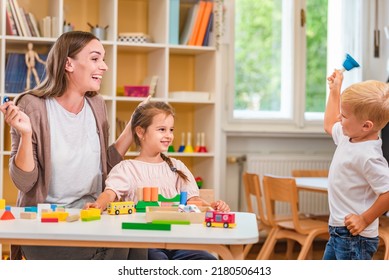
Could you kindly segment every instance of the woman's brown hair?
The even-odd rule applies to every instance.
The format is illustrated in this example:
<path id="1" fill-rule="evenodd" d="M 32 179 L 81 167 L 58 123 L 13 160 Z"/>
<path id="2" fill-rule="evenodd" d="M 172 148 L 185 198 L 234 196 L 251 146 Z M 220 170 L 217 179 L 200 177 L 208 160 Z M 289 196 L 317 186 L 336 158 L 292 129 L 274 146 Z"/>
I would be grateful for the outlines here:
<path id="1" fill-rule="evenodd" d="M 65 32 L 59 37 L 50 50 L 46 62 L 46 76 L 42 83 L 30 91 L 26 92 L 33 95 L 46 98 L 49 97 L 58 97 L 63 95 L 68 86 L 68 80 L 67 80 L 65 68 L 68 57 L 73 58 L 90 42 L 93 40 L 100 40 L 90 32 L 78 31 Z M 86 93 L 87 96 L 93 96 L 97 94 L 94 90 Z"/>

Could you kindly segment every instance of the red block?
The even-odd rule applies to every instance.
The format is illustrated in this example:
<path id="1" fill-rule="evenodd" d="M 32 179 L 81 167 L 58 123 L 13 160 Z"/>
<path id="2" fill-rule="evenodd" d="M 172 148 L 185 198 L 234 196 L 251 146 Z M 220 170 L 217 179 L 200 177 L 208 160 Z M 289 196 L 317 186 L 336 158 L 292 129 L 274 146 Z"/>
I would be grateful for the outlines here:
<path id="1" fill-rule="evenodd" d="M 58 218 L 41 218 L 41 222 L 44 223 L 58 223 Z"/>

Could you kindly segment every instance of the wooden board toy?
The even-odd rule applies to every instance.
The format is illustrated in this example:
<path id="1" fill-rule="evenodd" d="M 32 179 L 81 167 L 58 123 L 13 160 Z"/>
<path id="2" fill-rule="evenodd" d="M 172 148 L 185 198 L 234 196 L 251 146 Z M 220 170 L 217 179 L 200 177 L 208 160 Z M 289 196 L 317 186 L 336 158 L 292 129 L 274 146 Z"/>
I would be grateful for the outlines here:
<path id="1" fill-rule="evenodd" d="M 188 221 L 194 224 L 200 224 L 204 222 L 205 212 L 211 209 L 210 207 L 199 207 L 201 213 L 191 212 L 179 212 L 178 207 L 146 207 L 146 222 L 152 222 L 156 220 L 182 221 Z"/>

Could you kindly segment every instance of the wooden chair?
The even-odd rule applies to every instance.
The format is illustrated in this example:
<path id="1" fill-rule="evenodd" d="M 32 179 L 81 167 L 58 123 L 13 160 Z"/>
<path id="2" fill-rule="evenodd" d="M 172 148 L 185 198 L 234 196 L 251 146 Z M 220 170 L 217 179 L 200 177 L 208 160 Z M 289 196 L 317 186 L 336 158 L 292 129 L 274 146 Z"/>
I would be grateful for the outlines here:
<path id="1" fill-rule="evenodd" d="M 294 178 L 284 177 L 275 177 L 266 175 L 263 178 L 264 193 L 268 219 L 272 225 L 272 229 L 264 245 L 265 247 L 260 259 L 269 259 L 277 241 L 281 239 L 290 239 L 296 241 L 302 246 L 298 258 L 299 260 L 306 259 L 311 250 L 313 240 L 319 237 L 324 237 L 328 239 L 328 224 L 325 222 L 308 218 L 303 218 L 299 217 L 298 202 L 298 193 L 296 183 Z M 277 221 L 274 217 L 274 203 L 277 201 L 284 202 L 290 205 L 292 216 L 292 220 L 286 221 Z"/>
<path id="2" fill-rule="evenodd" d="M 301 169 L 296 170 L 292 170 L 292 177 L 328 177 L 328 172 L 330 172 L 326 169 L 311 169 L 313 170 L 305 169 Z"/>
<path id="3" fill-rule="evenodd" d="M 292 177 L 328 177 L 329 170 L 327 169 L 295 169 L 297 170 L 292 170 Z M 329 217 L 329 215 L 315 215 L 311 213 L 305 213 L 308 214 L 311 218 L 316 219 L 318 219 L 324 221 L 328 221 Z"/>
<path id="4" fill-rule="evenodd" d="M 379 220 L 379 236 L 380 240 L 383 244 L 383 246 L 385 246 L 384 260 L 389 260 L 389 218 L 385 216 L 381 216 Z"/>
<path id="5" fill-rule="evenodd" d="M 247 211 L 256 214 L 257 218 L 258 229 L 259 233 L 264 232 L 268 236 L 271 231 L 272 227 L 270 222 L 267 217 L 266 212 L 264 208 L 263 201 L 263 197 L 258 174 L 245 172 L 243 175 L 243 181 L 245 193 L 245 199 L 247 206 Z M 294 242 L 288 242 L 287 247 L 287 255 L 291 257 L 293 248 Z M 251 249 L 254 244 L 247 244 L 244 249 L 244 257 L 246 258 Z M 275 218 L 278 220 L 290 220 L 292 217 L 278 216 Z M 264 250 L 264 246 L 263 245 L 257 257 L 258 260 L 260 258 L 262 250 Z M 253 201 L 255 201 L 256 207 L 256 211 L 254 210 Z"/>

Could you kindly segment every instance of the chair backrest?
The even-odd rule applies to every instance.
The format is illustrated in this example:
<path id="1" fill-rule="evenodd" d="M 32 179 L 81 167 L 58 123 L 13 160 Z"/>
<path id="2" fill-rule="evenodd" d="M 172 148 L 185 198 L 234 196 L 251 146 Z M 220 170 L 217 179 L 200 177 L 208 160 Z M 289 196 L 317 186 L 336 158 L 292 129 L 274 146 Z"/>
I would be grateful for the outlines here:
<path id="1" fill-rule="evenodd" d="M 316 169 L 308 170 L 310 169 L 304 170 L 306 169 L 303 169 L 299 170 L 292 170 L 292 176 L 295 177 L 328 177 L 328 170 L 326 169 Z"/>
<path id="2" fill-rule="evenodd" d="M 258 174 L 245 172 L 243 174 L 243 179 L 245 194 L 245 199 L 247 206 L 247 211 L 252 213 L 256 213 L 259 220 L 266 225 L 270 225 L 270 224 L 264 210 L 263 201 L 262 197 L 263 197 L 260 184 L 260 180 Z M 257 211 L 254 210 L 253 203 L 253 198 L 255 202 L 256 200 Z"/>
<path id="3" fill-rule="evenodd" d="M 268 175 L 263 175 L 263 185 L 264 189 L 265 203 L 267 211 L 267 216 L 270 222 L 274 227 L 276 224 L 276 217 L 275 210 L 274 206 L 276 202 L 284 202 L 290 204 L 291 215 L 295 228 L 299 228 L 299 217 L 298 202 L 299 198 L 296 184 L 295 179 L 290 177 L 280 177 Z"/>

